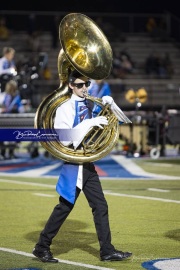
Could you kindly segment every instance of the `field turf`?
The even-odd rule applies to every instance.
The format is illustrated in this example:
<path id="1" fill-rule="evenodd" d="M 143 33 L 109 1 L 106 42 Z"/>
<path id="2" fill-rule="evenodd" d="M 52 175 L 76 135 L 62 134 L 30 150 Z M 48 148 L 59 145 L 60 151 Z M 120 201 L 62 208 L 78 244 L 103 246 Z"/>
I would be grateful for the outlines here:
<path id="1" fill-rule="evenodd" d="M 179 179 L 172 179 L 168 180 L 160 179 L 147 180 L 103 179 L 101 181 L 109 207 L 109 216 L 112 235 L 112 242 L 116 248 L 120 250 L 133 252 L 133 256 L 127 260 L 119 262 L 101 262 L 99 259 L 99 247 L 93 221 L 91 210 L 82 192 L 73 210 L 57 235 L 54 239 L 51 249 L 55 257 L 59 259 L 59 263 L 55 264 L 43 263 L 37 260 L 32 254 L 32 250 L 45 223 L 53 208 L 58 202 L 58 195 L 55 190 L 56 178 L 35 178 L 30 175 L 26 177 L 0 175 L 0 203 L 1 207 L 0 226 L 0 270 L 15 269 L 32 270 L 71 270 L 92 269 L 107 270 L 111 269 L 120 270 L 141 270 L 145 269 L 142 264 L 155 260 L 180 258 L 180 248 L 179 244 L 180 238 L 180 159 L 163 159 L 157 160 L 139 159 L 134 161 L 148 172 L 174 176 L 179 177 Z M 168 270 L 176 270 L 176 268 L 168 268 Z"/>

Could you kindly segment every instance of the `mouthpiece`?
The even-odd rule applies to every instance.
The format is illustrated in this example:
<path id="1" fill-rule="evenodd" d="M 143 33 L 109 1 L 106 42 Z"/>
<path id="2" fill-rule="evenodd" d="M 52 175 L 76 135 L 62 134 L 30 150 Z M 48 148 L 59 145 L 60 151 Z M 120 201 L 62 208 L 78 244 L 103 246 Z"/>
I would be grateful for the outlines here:
<path id="1" fill-rule="evenodd" d="M 85 98 L 88 94 L 87 91 L 83 90 L 83 94 Z"/>

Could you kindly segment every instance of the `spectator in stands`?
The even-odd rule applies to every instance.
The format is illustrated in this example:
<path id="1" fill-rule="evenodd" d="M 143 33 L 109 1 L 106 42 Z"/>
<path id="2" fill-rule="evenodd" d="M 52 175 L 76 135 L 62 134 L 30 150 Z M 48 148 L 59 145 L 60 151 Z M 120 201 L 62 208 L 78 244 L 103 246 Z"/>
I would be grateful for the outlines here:
<path id="1" fill-rule="evenodd" d="M 156 41 L 165 42 L 169 40 L 168 32 L 167 29 L 167 25 L 166 21 L 163 17 L 159 20 L 155 20 L 155 18 L 151 17 L 149 17 L 146 26 L 146 31 L 149 33 L 152 40 L 156 42 Z"/>
<path id="2" fill-rule="evenodd" d="M 174 69 L 173 65 L 169 52 L 166 52 L 163 58 L 163 64 L 165 68 L 166 72 L 166 78 L 171 78 L 174 73 Z"/>
<path id="3" fill-rule="evenodd" d="M 167 77 L 167 71 L 163 57 L 159 56 L 158 59 L 158 75 L 157 73 L 158 77 L 159 78 L 166 79 Z"/>
<path id="4" fill-rule="evenodd" d="M 101 79 L 102 80 L 93 80 L 92 79 L 91 84 L 88 89 L 88 93 L 89 95 L 94 97 L 101 98 L 104 96 L 111 96 L 111 90 L 110 86 L 105 80 Z M 100 112 L 101 108 L 100 106 L 96 105 L 93 109 L 94 113 L 96 114 Z"/>
<path id="5" fill-rule="evenodd" d="M 1 113 L 20 113 L 24 112 L 24 107 L 22 103 L 21 98 L 18 91 L 18 85 L 16 81 L 12 80 L 11 80 L 7 82 L 5 88 L 5 94 L 4 99 L 2 104 Z M 0 155 L 3 159 L 10 158 L 14 158 L 16 157 L 14 153 L 15 148 L 17 147 L 17 143 L 15 142 L 1 142 Z"/>
<path id="6" fill-rule="evenodd" d="M 158 56 L 155 52 L 151 52 L 147 58 L 146 57 L 145 64 L 145 73 L 148 75 L 153 75 L 151 76 L 157 75 L 155 76 L 159 75 L 159 60 Z"/>
<path id="7" fill-rule="evenodd" d="M 10 31 L 8 27 L 7 28 L 6 19 L 5 17 L 1 17 L 0 20 L 0 40 L 2 41 L 6 41 L 8 40 L 10 35 Z"/>
<path id="8" fill-rule="evenodd" d="M 171 78 L 171 75 L 172 77 L 174 71 L 173 68 L 172 61 L 171 61 L 169 53 L 165 53 L 164 57 L 154 52 L 147 57 L 145 64 L 145 71 L 147 75 L 157 76 L 155 77 L 158 78 L 165 78 L 163 79 Z"/>
<path id="9" fill-rule="evenodd" d="M 31 52 L 35 52 L 36 53 L 41 51 L 42 49 L 41 39 L 40 32 L 36 31 L 38 32 L 35 32 L 31 35 L 28 36 L 27 41 L 27 50 Z"/>
<path id="10" fill-rule="evenodd" d="M 0 84 L 1 92 L 4 92 L 6 83 L 11 79 L 17 74 L 16 70 L 16 66 L 14 60 L 15 53 L 15 49 L 11 47 L 4 47 L 2 52 L 3 54 L 1 58 L 0 59 Z"/>
<path id="11" fill-rule="evenodd" d="M 158 26 L 156 21 L 154 17 L 149 17 L 146 24 L 146 31 L 149 33 L 150 37 L 155 38 L 158 36 Z"/>
<path id="12" fill-rule="evenodd" d="M 48 64 L 44 67 L 42 76 L 45 80 L 49 80 L 52 79 L 52 73 L 50 67 L 48 65 Z"/>
<path id="13" fill-rule="evenodd" d="M 5 94 L 4 99 L 2 103 L 1 113 L 23 113 L 24 111 L 24 107 L 22 103 L 20 95 L 18 89 L 18 85 L 16 81 L 15 80 L 11 80 L 7 82 L 5 88 Z"/>
<path id="14" fill-rule="evenodd" d="M 109 85 L 106 81 L 102 79 L 103 80 L 92 80 L 91 83 L 90 88 L 89 86 L 88 91 L 89 95 L 96 97 L 101 98 L 104 96 L 108 95 L 109 97 L 111 94 L 111 90 Z"/>
<path id="15" fill-rule="evenodd" d="M 151 17 L 149 17 L 146 24 L 146 28 L 147 32 L 151 34 L 157 26 L 157 24 L 155 18 Z"/>
<path id="16" fill-rule="evenodd" d="M 126 55 L 122 55 L 121 58 L 122 62 L 121 60 L 121 67 L 126 75 L 127 74 L 134 72 L 133 71 L 133 67 L 132 63 L 128 58 Z"/>
<path id="17" fill-rule="evenodd" d="M 134 61 L 133 61 L 131 56 L 127 49 L 125 47 L 124 49 L 120 51 L 120 57 L 122 61 L 123 62 L 125 58 L 125 62 L 126 63 L 128 63 L 128 69 L 127 67 L 126 69 L 128 73 L 131 73 L 133 70 L 135 66 L 135 65 Z M 126 65 L 125 63 L 125 65 L 126 68 Z"/>
<path id="18" fill-rule="evenodd" d="M 113 65 L 111 75 L 112 73 L 113 78 L 117 78 L 124 79 L 126 78 L 127 74 L 129 74 L 133 73 L 134 69 L 134 63 L 131 58 L 130 54 L 125 50 L 127 49 L 123 49 L 123 50 L 119 52 L 115 52 L 114 54 L 113 61 Z"/>
<path id="19" fill-rule="evenodd" d="M 121 60 L 119 56 L 119 52 L 115 51 L 113 53 L 113 61 L 112 65 L 111 76 L 114 78 L 119 78 L 123 77 L 121 75 L 121 70 L 122 72 L 121 67 Z"/>
<path id="20" fill-rule="evenodd" d="M 11 47 L 4 47 L 3 50 L 3 55 L 0 59 L 0 75 L 5 74 L 16 74 L 16 68 L 14 60 L 15 53 L 15 49 Z"/>

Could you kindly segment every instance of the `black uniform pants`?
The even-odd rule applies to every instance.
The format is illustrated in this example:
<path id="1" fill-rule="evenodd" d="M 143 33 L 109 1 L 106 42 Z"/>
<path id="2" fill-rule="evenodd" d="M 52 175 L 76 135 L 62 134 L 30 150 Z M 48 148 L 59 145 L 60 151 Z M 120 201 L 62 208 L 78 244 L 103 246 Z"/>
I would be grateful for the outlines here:
<path id="1" fill-rule="evenodd" d="M 99 177 L 96 171 L 93 163 L 84 163 L 83 166 L 83 191 L 85 195 L 90 207 L 91 207 L 95 225 L 96 230 L 100 246 L 100 256 L 105 255 L 110 253 L 114 250 L 114 246 L 111 243 L 111 235 L 109 223 L 108 212 L 108 206 L 106 200 L 104 196 Z M 39 240 L 35 247 L 39 250 L 49 249 L 53 239 L 58 232 L 61 226 L 68 216 L 72 210 L 75 204 L 72 204 L 60 196 L 59 200 L 59 204 L 56 205 L 45 226 L 43 230 L 40 234 Z M 76 190 L 76 201 L 81 191 L 78 187 Z"/>

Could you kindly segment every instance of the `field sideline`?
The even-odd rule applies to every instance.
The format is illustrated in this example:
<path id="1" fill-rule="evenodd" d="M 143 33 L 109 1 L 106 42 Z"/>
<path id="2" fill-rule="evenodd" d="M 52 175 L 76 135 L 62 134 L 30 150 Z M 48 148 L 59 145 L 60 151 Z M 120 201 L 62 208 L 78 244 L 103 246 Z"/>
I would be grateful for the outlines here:
<path id="1" fill-rule="evenodd" d="M 180 217 L 179 213 L 180 205 L 180 182 L 178 179 L 180 172 L 179 160 L 157 160 L 138 160 L 136 163 L 149 173 L 157 173 L 177 177 L 177 179 L 173 178 L 164 180 L 159 178 L 150 180 L 139 179 L 135 180 L 125 179 L 101 179 L 102 184 L 109 206 L 110 223 L 112 232 L 112 241 L 116 248 L 133 252 L 133 256 L 129 260 L 120 262 L 110 262 L 106 263 L 99 260 L 99 247 L 92 218 L 91 210 L 88 205 L 82 192 L 76 205 L 53 242 L 52 251 L 55 257 L 59 259 L 58 265 L 41 263 L 31 253 L 38 236 L 54 206 L 58 201 L 58 196 L 55 190 L 55 186 L 57 179 L 54 177 L 41 177 L 35 178 L 30 175 L 24 176 L 0 175 L 0 187 L 1 218 L 0 227 L 1 232 L 0 241 L 0 270 L 18 269 L 45 270 L 56 269 L 70 270 L 91 269 L 108 270 L 112 269 L 133 270 L 147 269 L 176 270 L 180 270 L 179 244 L 180 227 Z M 160 166 L 156 166 L 157 162 Z"/>

